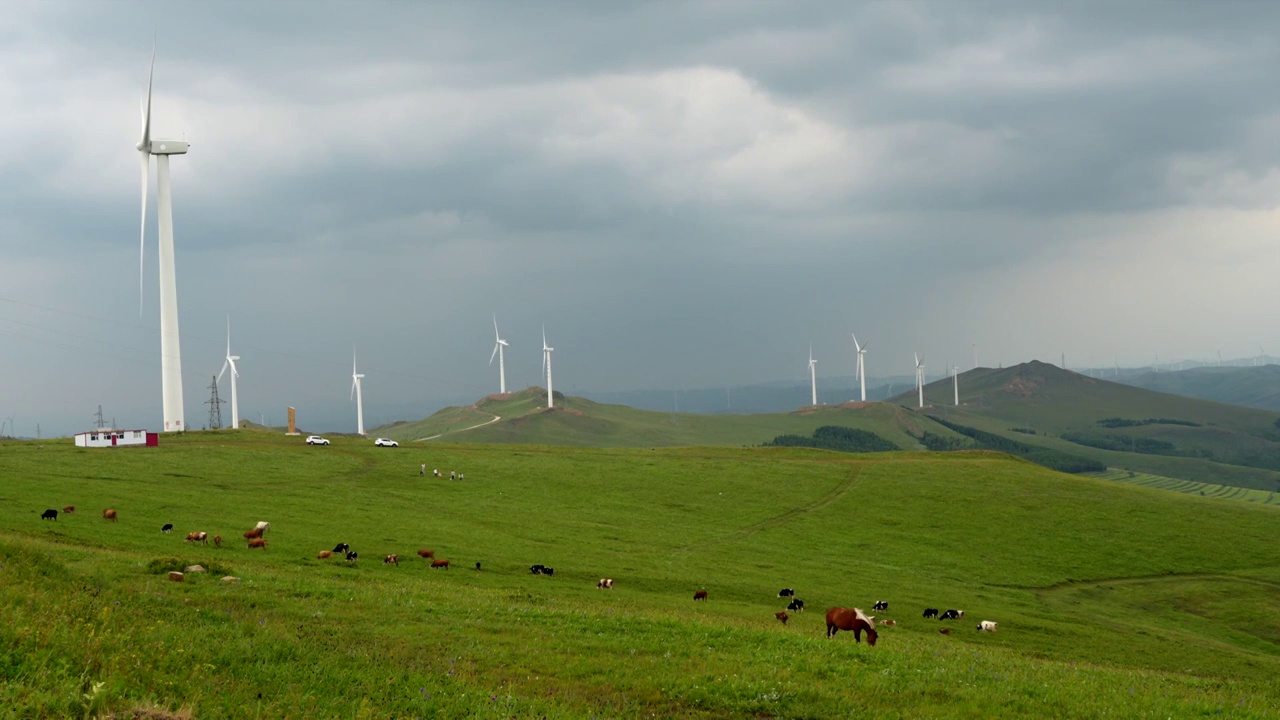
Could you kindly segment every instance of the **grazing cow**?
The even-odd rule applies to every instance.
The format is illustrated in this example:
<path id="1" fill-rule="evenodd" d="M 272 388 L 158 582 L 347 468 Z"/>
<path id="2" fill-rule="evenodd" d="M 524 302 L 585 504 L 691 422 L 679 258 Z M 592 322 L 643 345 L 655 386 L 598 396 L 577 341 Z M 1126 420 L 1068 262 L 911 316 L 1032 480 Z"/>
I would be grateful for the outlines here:
<path id="1" fill-rule="evenodd" d="M 802 599 L 795 598 L 788 604 L 787 609 L 792 611 L 803 612 L 805 603 Z"/>
<path id="2" fill-rule="evenodd" d="M 260 521 L 255 525 L 255 530 L 260 530 L 263 535 L 264 535 L 268 532 L 270 527 L 270 523 L 266 521 Z"/>
<path id="3" fill-rule="evenodd" d="M 262 537 L 263 534 L 261 529 L 255 528 L 244 532 L 245 539 L 263 538 Z"/>
<path id="4" fill-rule="evenodd" d="M 333 548 L 332 552 L 336 554 L 341 553 L 346 553 L 350 551 L 350 546 L 346 543 L 339 543 Z"/>
<path id="5" fill-rule="evenodd" d="M 951 634 L 951 629 L 949 628 L 944 627 L 939 630 L 940 634 L 947 635 Z"/>
<path id="6" fill-rule="evenodd" d="M 530 572 L 533 574 L 541 574 L 545 567 L 544 565 L 540 564 L 537 564 L 530 566 Z"/>
<path id="7" fill-rule="evenodd" d="M 185 541 L 194 542 L 200 542 L 207 545 L 207 532 L 193 532 L 186 535 Z"/>
<path id="8" fill-rule="evenodd" d="M 384 564 L 393 564 L 398 566 L 398 554 L 388 554 L 384 559 Z"/>
<path id="9" fill-rule="evenodd" d="M 599 589 L 612 589 L 613 585 L 613 578 L 601 578 L 598 580 L 597 587 Z"/>
<path id="10" fill-rule="evenodd" d="M 56 509 L 47 509 L 42 513 L 41 520 L 57 520 L 58 512 Z"/>
<path id="11" fill-rule="evenodd" d="M 777 597 L 794 597 L 795 593 L 793 589 L 789 588 L 782 588 L 778 593 Z"/>
<path id="12" fill-rule="evenodd" d="M 885 619 L 880 622 L 880 625 L 885 626 L 896 626 L 897 624 L 895 620 L 891 619 Z"/>
<path id="13" fill-rule="evenodd" d="M 939 616 L 939 620 L 958 619 L 962 618 L 965 615 L 963 610 L 948 609 Z"/>
<path id="14" fill-rule="evenodd" d="M 358 560 L 358 552 L 354 551 L 348 551 L 345 555 L 345 559 L 350 562 Z"/>
<path id="15" fill-rule="evenodd" d="M 70 514 L 75 512 L 75 505 L 68 505 L 63 508 L 62 512 L 66 514 Z"/>
<path id="16" fill-rule="evenodd" d="M 328 559 L 333 555 L 332 551 L 326 550 L 318 552 L 317 559 Z"/>
<path id="17" fill-rule="evenodd" d="M 419 549 L 417 552 L 418 556 L 425 558 L 434 558 L 435 556 L 434 550 L 430 549 Z"/>
<path id="18" fill-rule="evenodd" d="M 248 541 L 248 548 L 259 548 L 266 549 L 266 542 L 264 538 L 256 537 L 252 538 Z"/>
<path id="19" fill-rule="evenodd" d="M 932 617 L 934 618 L 938 617 L 939 612 L 938 609 L 932 608 L 926 608 L 921 617 L 927 619 Z"/>
<path id="20" fill-rule="evenodd" d="M 117 511 L 113 509 L 107 508 L 109 509 L 104 509 L 102 515 L 104 519 L 110 520 L 114 522 L 117 521 Z"/>
<path id="21" fill-rule="evenodd" d="M 997 622 L 984 620 L 977 625 L 977 631 L 983 631 L 992 633 L 996 632 L 998 623 Z"/>
<path id="22" fill-rule="evenodd" d="M 222 539 L 220 534 L 214 536 L 213 540 L 216 548 L 221 548 Z"/>
<path id="23" fill-rule="evenodd" d="M 789 617 L 788 613 L 785 611 L 780 611 L 776 613 L 775 612 L 775 616 L 782 624 L 786 625 L 788 621 Z"/>
<path id="24" fill-rule="evenodd" d="M 866 616 L 860 608 L 853 608 L 833 607 L 828 610 L 826 614 L 827 638 L 835 637 L 839 630 L 853 631 L 856 642 L 861 642 L 861 632 L 866 631 L 869 646 L 875 646 L 878 635 L 874 628 L 873 617 Z"/>
<path id="25" fill-rule="evenodd" d="M 555 570 L 551 567 L 543 567 L 541 572 L 545 575 L 554 576 Z"/>
<path id="26" fill-rule="evenodd" d="M 431 568 L 443 568 L 448 570 L 450 566 L 450 561 L 447 559 L 437 559 L 432 561 Z"/>
<path id="27" fill-rule="evenodd" d="M 477 561 L 475 564 L 475 570 L 480 571 L 481 569 L 481 562 Z"/>
<path id="28" fill-rule="evenodd" d="M 876 602 L 873 606 L 873 610 L 889 610 L 889 602 L 881 600 Z"/>
<path id="29" fill-rule="evenodd" d="M 172 523 L 165 523 L 162 527 L 161 532 L 167 534 L 171 533 L 174 527 Z"/>
<path id="30" fill-rule="evenodd" d="M 706 590 L 699 590 L 694 593 L 693 599 L 696 601 L 699 600 L 707 600 L 708 594 Z"/>

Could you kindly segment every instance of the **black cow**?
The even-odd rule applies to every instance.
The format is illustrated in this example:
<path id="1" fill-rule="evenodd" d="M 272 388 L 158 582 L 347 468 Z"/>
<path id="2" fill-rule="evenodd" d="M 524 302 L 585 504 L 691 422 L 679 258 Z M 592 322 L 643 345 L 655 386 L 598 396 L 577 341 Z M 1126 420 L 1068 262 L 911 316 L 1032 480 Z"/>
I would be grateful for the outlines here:
<path id="1" fill-rule="evenodd" d="M 962 610 L 948 609 L 939 616 L 939 621 L 952 619 L 953 620 L 963 617 L 964 612 Z"/>
<path id="2" fill-rule="evenodd" d="M 926 619 L 933 617 L 937 618 L 939 614 L 939 610 L 934 608 L 928 608 L 923 611 L 922 618 Z"/>
<path id="3" fill-rule="evenodd" d="M 777 597 L 794 597 L 795 593 L 793 589 L 789 588 L 782 588 L 778 593 Z"/>
<path id="4" fill-rule="evenodd" d="M 552 576 L 554 575 L 554 568 L 548 567 L 543 567 L 541 572 L 545 575 Z"/>
<path id="5" fill-rule="evenodd" d="M 476 562 L 475 564 L 475 568 L 477 571 L 481 570 L 481 562 Z"/>
<path id="6" fill-rule="evenodd" d="M 57 520 L 58 512 L 56 509 L 48 509 L 42 513 L 41 520 Z"/>
<path id="7" fill-rule="evenodd" d="M 173 523 L 167 523 L 162 526 L 162 533 L 171 533 L 174 527 Z"/>
<path id="8" fill-rule="evenodd" d="M 338 543 L 332 551 L 334 553 L 349 553 L 351 547 L 346 543 Z"/>
<path id="9" fill-rule="evenodd" d="M 347 551 L 345 557 L 347 561 L 354 561 L 358 559 L 358 553 L 354 551 Z"/>
<path id="10" fill-rule="evenodd" d="M 889 602 L 881 600 L 876 602 L 873 606 L 873 610 L 889 610 Z"/>
<path id="11" fill-rule="evenodd" d="M 803 612 L 804 608 L 804 602 L 802 599 L 794 598 L 787 606 L 787 610 Z"/>
<path id="12" fill-rule="evenodd" d="M 541 564 L 535 564 L 530 567 L 531 574 L 541 574 L 545 568 L 545 566 Z"/>

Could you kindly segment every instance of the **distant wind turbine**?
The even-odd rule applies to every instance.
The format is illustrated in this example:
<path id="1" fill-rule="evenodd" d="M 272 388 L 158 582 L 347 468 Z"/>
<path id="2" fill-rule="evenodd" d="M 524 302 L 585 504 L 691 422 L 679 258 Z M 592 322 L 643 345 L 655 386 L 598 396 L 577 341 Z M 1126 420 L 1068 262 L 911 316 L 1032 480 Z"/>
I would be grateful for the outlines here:
<path id="1" fill-rule="evenodd" d="M 362 379 L 364 375 L 357 372 L 356 358 L 354 348 L 353 349 L 353 382 L 351 390 L 351 397 L 356 402 L 357 408 L 357 434 L 362 436 L 365 435 L 363 416 L 362 395 Z"/>
<path id="2" fill-rule="evenodd" d="M 918 355 L 919 354 L 914 354 L 916 366 L 916 384 L 918 392 L 918 399 L 919 407 L 923 409 L 923 387 L 925 382 L 924 379 L 924 365 Z"/>
<path id="3" fill-rule="evenodd" d="M 816 360 L 814 360 L 812 353 L 812 348 L 810 345 L 808 366 L 811 382 L 811 405 L 816 406 L 817 404 L 816 389 Z"/>
<path id="4" fill-rule="evenodd" d="M 174 251 L 172 207 L 169 166 L 169 156 L 185 154 L 190 146 L 184 141 L 152 139 L 151 134 L 151 106 L 155 51 L 153 47 L 146 99 L 142 111 L 142 135 L 135 148 L 140 152 L 141 168 L 140 291 L 140 316 L 142 312 L 142 296 L 150 157 L 156 155 L 158 232 L 159 236 L 159 270 L 163 427 L 165 432 L 185 430 L 184 417 Z"/>
<path id="5" fill-rule="evenodd" d="M 954 405 L 958 407 L 959 403 L 958 394 L 958 377 L 959 367 L 954 365 L 953 370 L 953 379 L 954 401 Z"/>
<path id="6" fill-rule="evenodd" d="M 220 380 L 223 374 L 230 368 L 231 399 L 232 429 L 238 429 L 238 416 L 237 379 L 239 375 L 235 362 L 241 358 L 231 354 L 229 315 L 227 321 L 227 351 L 222 369 L 218 375 L 217 379 Z"/>
<path id="7" fill-rule="evenodd" d="M 548 409 L 554 408 L 554 402 L 552 382 L 551 354 L 555 349 L 548 346 L 546 341 L 545 326 L 543 328 L 543 368 L 546 378 L 548 402 Z"/>
<path id="8" fill-rule="evenodd" d="M 860 388 L 860 400 L 866 403 L 866 397 L 864 355 L 866 351 L 866 347 L 859 344 L 856 338 L 856 335 L 852 335 L 856 351 L 856 373 Z"/>
<path id="9" fill-rule="evenodd" d="M 500 379 L 500 394 L 506 394 L 505 371 L 503 357 L 503 349 L 508 346 L 508 342 L 501 338 L 499 333 L 495 314 L 494 318 L 495 338 L 496 340 L 493 352 L 489 364 L 491 366 L 496 355 L 499 363 Z"/>

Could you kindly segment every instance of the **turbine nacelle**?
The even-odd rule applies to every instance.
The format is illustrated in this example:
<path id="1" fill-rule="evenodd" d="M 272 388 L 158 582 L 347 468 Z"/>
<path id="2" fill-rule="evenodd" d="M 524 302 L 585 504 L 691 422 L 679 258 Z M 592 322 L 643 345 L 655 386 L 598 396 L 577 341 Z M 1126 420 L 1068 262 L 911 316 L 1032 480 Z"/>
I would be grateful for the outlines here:
<path id="1" fill-rule="evenodd" d="M 140 142 L 138 150 L 147 152 L 151 155 L 173 155 L 186 154 L 190 146 L 188 142 L 177 140 L 165 140 L 161 141 L 151 141 L 145 149 Z"/>

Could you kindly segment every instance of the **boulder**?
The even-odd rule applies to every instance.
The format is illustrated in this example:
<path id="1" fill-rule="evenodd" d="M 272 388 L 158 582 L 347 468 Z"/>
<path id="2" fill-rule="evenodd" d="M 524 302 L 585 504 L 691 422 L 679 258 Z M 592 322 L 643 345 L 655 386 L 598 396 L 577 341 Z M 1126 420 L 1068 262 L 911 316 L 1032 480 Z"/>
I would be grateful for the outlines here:
<path id="1" fill-rule="evenodd" d="M 180 582 L 184 581 L 185 576 L 183 572 L 175 571 L 170 571 L 168 574 L 168 580 L 176 582 Z"/>

